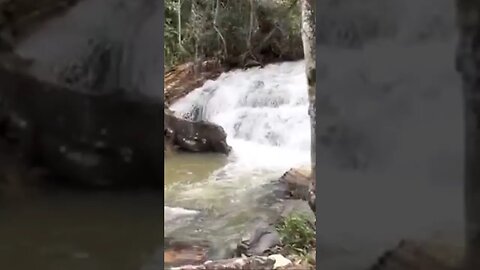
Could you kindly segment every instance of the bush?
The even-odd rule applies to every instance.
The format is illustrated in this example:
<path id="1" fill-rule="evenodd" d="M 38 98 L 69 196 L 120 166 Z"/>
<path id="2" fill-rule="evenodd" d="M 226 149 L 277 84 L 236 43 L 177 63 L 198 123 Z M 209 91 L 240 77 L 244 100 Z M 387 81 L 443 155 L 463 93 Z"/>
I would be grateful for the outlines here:
<path id="1" fill-rule="evenodd" d="M 282 220 L 277 226 L 277 230 L 280 235 L 282 243 L 287 250 L 294 253 L 301 255 L 306 255 L 310 249 L 314 246 L 316 234 L 314 229 L 312 225 L 308 219 L 305 215 L 298 214 L 294 214 L 287 217 Z"/>

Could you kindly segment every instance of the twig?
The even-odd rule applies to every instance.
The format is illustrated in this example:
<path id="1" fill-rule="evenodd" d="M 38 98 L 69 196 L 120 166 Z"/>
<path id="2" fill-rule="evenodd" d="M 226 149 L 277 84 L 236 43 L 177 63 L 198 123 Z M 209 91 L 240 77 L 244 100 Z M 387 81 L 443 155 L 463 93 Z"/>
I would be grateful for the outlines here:
<path id="1" fill-rule="evenodd" d="M 181 48 L 182 46 L 182 35 L 181 30 L 182 32 L 181 24 L 182 20 L 181 15 L 181 0 L 178 0 L 177 8 L 178 26 L 178 43 Z"/>
<path id="2" fill-rule="evenodd" d="M 215 30 L 221 39 L 223 44 L 224 49 L 224 53 L 225 57 L 228 55 L 227 52 L 227 46 L 225 38 L 224 38 L 219 29 L 217 23 L 218 13 L 220 4 L 219 0 L 217 0 L 216 3 L 215 13 L 214 18 L 213 26 Z"/>

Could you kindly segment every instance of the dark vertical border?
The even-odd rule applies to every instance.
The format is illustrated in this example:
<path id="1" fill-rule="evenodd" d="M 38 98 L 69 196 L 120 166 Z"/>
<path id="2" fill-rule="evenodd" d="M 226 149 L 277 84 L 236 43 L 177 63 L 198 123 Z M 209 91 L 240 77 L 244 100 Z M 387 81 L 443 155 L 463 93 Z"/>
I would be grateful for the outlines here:
<path id="1" fill-rule="evenodd" d="M 161 96 L 162 104 L 164 104 L 164 88 L 163 90 L 164 84 L 164 64 L 163 66 L 164 60 L 164 23 L 165 19 L 164 16 L 165 12 L 165 8 L 164 1 L 158 1 L 160 6 L 161 11 L 161 16 L 160 35 L 161 35 L 160 42 L 161 48 L 159 48 L 162 52 L 160 58 L 162 64 L 160 68 L 161 74 L 158 75 L 162 77 L 159 81 L 162 85 L 162 92 Z M 165 224 L 164 221 L 164 211 L 161 211 L 161 222 L 163 226 L 161 230 L 162 235 L 161 240 L 162 238 L 160 250 L 163 253 L 160 257 L 160 264 L 165 270 L 164 261 L 164 246 L 165 248 L 164 229 Z M 162 187 L 162 210 L 164 210 L 165 203 L 164 200 L 164 187 Z M 164 115 L 162 111 L 161 115 L 160 124 L 163 129 Z M 162 166 L 163 170 L 163 176 L 165 171 L 164 165 L 165 163 L 158 166 Z M 162 153 L 163 159 L 165 159 L 164 152 Z M 162 141 L 164 144 L 164 139 L 162 136 Z M 164 176 L 162 185 L 164 186 Z"/>
<path id="2" fill-rule="evenodd" d="M 321 69 L 319 65 L 319 39 L 317 38 L 319 26 L 319 14 L 316 9 L 319 4 L 321 0 L 320 1 L 316 0 L 314 3 L 315 19 L 315 29 L 316 57 L 315 61 L 316 69 L 316 87 L 315 96 L 317 97 L 320 90 L 319 87 L 318 80 L 320 76 L 319 72 Z M 315 200 L 316 209 L 315 216 L 317 221 L 318 221 L 320 216 L 319 211 L 320 207 L 320 200 L 318 197 L 319 193 L 317 189 L 321 187 L 319 175 L 316 171 L 315 176 L 315 182 L 316 202 Z M 316 125 L 315 130 L 315 138 L 316 142 L 315 145 L 315 160 L 318 161 L 319 145 L 319 140 L 320 136 L 317 128 L 318 124 L 318 119 L 315 113 L 315 121 Z M 316 241 L 316 262 L 320 262 L 320 256 L 318 251 L 320 251 L 319 245 L 320 241 L 319 241 L 318 237 L 320 230 L 320 226 L 321 222 L 317 222 L 315 223 L 316 228 L 317 236 Z M 319 103 L 316 97 L 315 99 L 315 112 L 320 112 Z M 318 169 L 317 163 L 315 167 L 317 171 Z"/>

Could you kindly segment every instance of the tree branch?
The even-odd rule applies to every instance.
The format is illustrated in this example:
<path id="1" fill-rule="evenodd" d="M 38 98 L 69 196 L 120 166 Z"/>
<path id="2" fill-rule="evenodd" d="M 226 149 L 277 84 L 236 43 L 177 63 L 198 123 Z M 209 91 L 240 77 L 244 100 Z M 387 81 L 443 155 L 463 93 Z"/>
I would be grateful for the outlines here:
<path id="1" fill-rule="evenodd" d="M 223 44 L 224 52 L 224 56 L 227 56 L 227 46 L 226 41 L 219 29 L 217 23 L 218 15 L 220 4 L 219 0 L 216 0 L 216 4 L 215 13 L 214 17 L 213 26 L 215 30 L 221 39 Z"/>

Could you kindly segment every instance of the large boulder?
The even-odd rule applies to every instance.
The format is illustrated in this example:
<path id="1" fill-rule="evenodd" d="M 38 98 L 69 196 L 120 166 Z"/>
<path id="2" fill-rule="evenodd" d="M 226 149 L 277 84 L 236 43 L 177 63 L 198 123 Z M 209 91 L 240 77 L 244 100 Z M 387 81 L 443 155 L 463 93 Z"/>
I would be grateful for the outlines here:
<path id="1" fill-rule="evenodd" d="M 0 136 L 16 142 L 22 154 L 27 162 L 37 162 L 51 170 L 53 174 L 59 178 L 91 186 L 154 185 L 159 186 L 163 184 L 163 171 L 160 165 L 163 161 L 162 135 L 181 150 L 193 152 L 218 152 L 228 154 L 231 148 L 226 144 L 226 134 L 220 126 L 205 121 L 195 122 L 176 117 L 165 106 L 162 100 L 144 96 L 121 89 L 106 90 L 75 88 L 65 85 L 39 80 L 28 71 L 32 61 L 23 59 L 13 54 L 0 55 Z M 164 117 L 164 128 L 160 121 Z"/>
<path id="2" fill-rule="evenodd" d="M 231 147 L 227 144 L 226 139 L 227 135 L 222 127 L 213 123 L 205 121 L 192 121 L 180 118 L 175 116 L 172 111 L 165 109 L 164 112 L 164 124 L 166 141 L 176 146 L 181 150 L 191 152 L 217 152 L 227 154 L 231 151 Z"/>
<path id="3" fill-rule="evenodd" d="M 251 233 L 247 236 L 238 244 L 237 249 L 237 256 L 247 255 L 248 256 L 260 256 L 271 255 L 276 252 L 275 248 L 281 246 L 281 241 L 280 236 L 274 226 L 263 222 L 258 222 L 253 226 Z"/>
<path id="4" fill-rule="evenodd" d="M 286 172 L 281 176 L 279 180 L 281 183 L 286 185 L 287 192 L 289 196 L 294 199 L 300 199 L 307 200 L 308 196 L 309 188 L 311 181 L 310 173 L 309 169 L 305 168 L 292 168 Z"/>
<path id="5" fill-rule="evenodd" d="M 111 186 L 147 184 L 162 185 L 163 181 L 163 171 L 160 165 L 163 161 L 162 144 L 162 102 L 137 96 L 128 96 L 125 91 L 117 90 L 106 91 L 102 93 L 90 93 L 84 89 L 72 89 L 66 86 L 41 81 L 28 73 L 28 62 L 10 55 L 0 59 L 0 89 L 1 111 L 4 129 L 2 134 L 10 137 L 13 129 L 15 133 L 15 138 L 27 160 L 40 163 L 51 170 L 53 174 L 62 179 L 92 186 Z"/>

